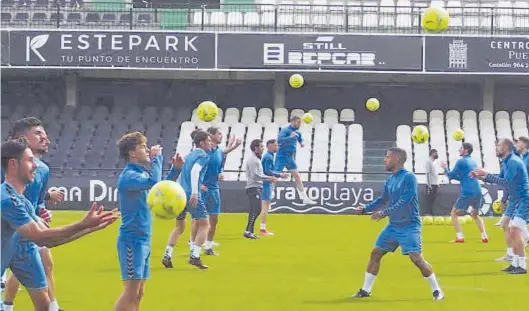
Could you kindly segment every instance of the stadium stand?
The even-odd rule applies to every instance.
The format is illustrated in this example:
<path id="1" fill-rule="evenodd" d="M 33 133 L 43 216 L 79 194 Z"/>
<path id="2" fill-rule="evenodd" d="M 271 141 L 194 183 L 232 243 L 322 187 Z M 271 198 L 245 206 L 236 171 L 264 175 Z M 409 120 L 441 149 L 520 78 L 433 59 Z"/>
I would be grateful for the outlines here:
<path id="1" fill-rule="evenodd" d="M 117 82 L 110 84 L 99 81 L 84 80 L 80 92 L 80 105 L 76 108 L 64 105 L 64 81 L 2 81 L 2 140 L 8 136 L 7 130 L 12 121 L 25 116 L 33 115 L 42 118 L 53 141 L 49 155 L 45 159 L 57 172 L 65 175 L 94 174 L 114 176 L 120 166 L 114 143 L 125 131 L 138 130 L 145 132 L 151 144 L 159 143 L 163 145 L 167 168 L 174 149 L 185 155 L 192 149 L 190 134 L 197 127 L 206 128 L 213 124 L 221 128 L 227 139 L 233 136 L 244 138 L 242 147 L 229 154 L 225 164 L 226 180 L 243 180 L 242 164 L 252 139 L 259 138 L 266 140 L 276 137 L 280 128 L 288 123 L 289 117 L 309 111 L 315 116 L 313 124 L 302 126 L 301 131 L 306 141 L 306 148 L 299 148 L 296 158 L 304 180 L 321 181 L 378 181 L 384 178 L 383 158 L 387 148 L 397 145 L 412 154 L 405 166 L 415 171 L 423 183 L 424 162 L 428 155 L 428 145 L 412 143 L 410 135 L 412 126 L 419 124 L 427 125 L 431 133 L 430 147 L 438 149 L 440 160 L 447 160 L 452 168 L 457 159 L 459 145 L 450 138 L 454 129 L 461 128 L 466 132 L 466 140 L 472 142 L 475 148 L 473 158 L 490 171 L 499 172 L 499 165 L 494 148 L 495 139 L 502 137 L 515 137 L 528 134 L 528 105 L 521 98 L 529 99 L 528 88 L 507 88 L 518 99 L 518 105 L 503 111 L 502 103 L 510 98 L 497 97 L 503 94 L 499 87 L 495 100 L 500 106 L 495 112 L 483 110 L 472 86 L 456 91 L 446 86 L 411 87 L 387 86 L 378 96 L 384 104 L 376 114 L 363 109 L 363 103 L 378 87 L 370 86 L 343 87 L 338 91 L 316 85 L 303 91 L 287 92 L 287 107 L 273 109 L 268 106 L 271 101 L 271 82 L 260 81 L 232 83 L 214 82 L 189 82 L 175 81 L 170 86 L 160 82 L 134 83 Z M 203 100 L 203 89 L 210 91 L 210 95 L 224 110 L 211 124 L 199 121 L 193 111 L 194 104 Z M 333 108 L 313 109 L 329 98 L 333 98 Z M 430 98 L 431 105 L 414 102 L 415 98 Z M 101 91 L 92 94 L 96 88 Z"/>
<path id="2" fill-rule="evenodd" d="M 24 0 L 2 0 L 1 5 L 2 26 L 16 28 L 52 28 L 133 29 L 190 30 L 282 31 L 357 32 L 421 33 L 420 20 L 423 9 L 431 5 L 445 7 L 451 16 L 451 24 L 448 33 L 525 34 L 529 32 L 529 0 L 499 1 L 438 1 L 383 0 L 377 1 L 329 0 L 253 0 L 234 0 L 214 3 L 190 2 L 186 3 L 176 2 L 171 5 L 167 3 L 153 3 L 154 7 L 146 8 L 133 8 L 132 3 L 121 1 L 84 1 L 82 8 L 77 2 L 67 1 L 56 2 L 45 0 L 28 1 Z"/>

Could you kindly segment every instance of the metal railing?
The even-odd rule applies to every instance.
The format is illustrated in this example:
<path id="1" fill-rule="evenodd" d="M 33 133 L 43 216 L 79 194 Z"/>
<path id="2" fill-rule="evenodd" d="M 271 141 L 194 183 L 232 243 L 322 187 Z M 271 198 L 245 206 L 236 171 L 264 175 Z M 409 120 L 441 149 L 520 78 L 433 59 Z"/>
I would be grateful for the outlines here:
<path id="1" fill-rule="evenodd" d="M 139 29 L 225 31 L 320 32 L 393 33 L 425 33 L 420 24 L 423 7 L 393 7 L 341 5 L 276 5 L 254 4 L 175 4 L 170 7 L 159 7 L 135 8 L 129 3 L 97 2 L 87 3 L 82 7 L 60 4 L 50 4 L 38 5 L 38 1 L 26 6 L 12 5 L 4 1 L 1 8 L 3 28 L 61 28 L 106 29 Z M 459 34 L 529 34 L 529 9 L 482 7 L 451 7 L 447 8 L 451 15 L 451 25 L 446 33 Z"/>

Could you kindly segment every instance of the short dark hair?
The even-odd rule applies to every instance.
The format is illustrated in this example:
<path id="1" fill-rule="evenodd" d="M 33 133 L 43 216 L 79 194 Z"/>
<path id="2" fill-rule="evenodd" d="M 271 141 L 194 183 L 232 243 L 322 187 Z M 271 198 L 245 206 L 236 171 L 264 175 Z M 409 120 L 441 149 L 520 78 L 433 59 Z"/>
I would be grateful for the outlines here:
<path id="1" fill-rule="evenodd" d="M 258 139 L 255 139 L 251 142 L 250 147 L 251 151 L 254 152 L 256 148 L 262 145 L 262 140 Z"/>
<path id="2" fill-rule="evenodd" d="M 290 122 L 292 122 L 297 121 L 302 119 L 298 116 L 293 116 L 290 118 Z"/>
<path id="3" fill-rule="evenodd" d="M 399 162 L 401 163 L 405 163 L 407 160 L 407 153 L 404 149 L 396 147 L 392 147 L 394 148 L 390 148 L 388 151 L 394 154 L 399 158 Z"/>
<path id="4" fill-rule="evenodd" d="M 197 148 L 201 142 L 206 140 L 210 135 L 208 132 L 202 130 L 194 132 L 194 135 L 192 135 L 193 143 Z"/>
<path id="5" fill-rule="evenodd" d="M 27 140 L 23 137 L 17 137 L 19 138 L 11 139 L 6 141 L 1 144 L 1 167 L 4 172 L 7 172 L 8 163 L 10 159 L 15 159 L 20 160 L 24 151 L 28 148 L 28 144 Z"/>
<path id="6" fill-rule="evenodd" d="M 194 130 L 193 130 L 190 135 L 191 139 L 194 140 L 194 137 L 197 133 L 205 131 L 203 129 L 199 128 Z"/>
<path id="7" fill-rule="evenodd" d="M 211 135 L 215 135 L 219 130 L 219 128 L 217 127 L 211 126 L 213 127 L 209 127 L 207 130 L 207 132 Z"/>
<path id="8" fill-rule="evenodd" d="M 129 159 L 129 152 L 135 150 L 137 145 L 142 144 L 147 142 L 147 138 L 140 132 L 136 131 L 136 132 L 129 133 L 124 135 L 117 141 L 117 145 L 119 152 L 120 157 L 121 157 L 128 161 Z"/>
<path id="9" fill-rule="evenodd" d="M 467 150 L 467 151 L 470 156 L 473 152 L 473 146 L 472 144 L 468 142 L 464 142 L 462 145 L 463 149 Z"/>
<path id="10" fill-rule="evenodd" d="M 433 154 L 438 152 L 438 150 L 436 149 L 431 149 L 429 153 L 429 156 L 432 156 Z"/>
<path id="11" fill-rule="evenodd" d="M 277 142 L 277 140 L 275 139 L 269 139 L 266 143 L 267 147 L 268 146 Z"/>
<path id="12" fill-rule="evenodd" d="M 42 121 L 35 117 L 25 117 L 14 122 L 11 129 L 10 133 L 10 137 L 12 138 L 16 138 L 24 134 L 32 128 L 38 126 L 42 126 Z"/>
<path id="13" fill-rule="evenodd" d="M 525 144 L 526 149 L 529 149 L 529 138 L 524 136 L 520 136 L 518 139 L 518 141 L 520 141 Z"/>

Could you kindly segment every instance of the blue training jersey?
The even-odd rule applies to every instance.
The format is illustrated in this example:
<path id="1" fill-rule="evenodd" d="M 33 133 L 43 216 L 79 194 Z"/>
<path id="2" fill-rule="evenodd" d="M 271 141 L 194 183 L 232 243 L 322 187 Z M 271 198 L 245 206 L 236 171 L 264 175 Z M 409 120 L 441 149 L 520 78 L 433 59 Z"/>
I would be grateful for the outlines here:
<path id="1" fill-rule="evenodd" d="M 277 154 L 278 156 L 287 155 L 291 155 L 295 153 L 298 141 L 300 143 L 304 142 L 303 141 L 301 133 L 296 128 L 291 125 L 282 128 L 279 133 L 277 141 L 279 148 Z M 291 137 L 291 134 L 294 132 L 298 133 L 296 137 Z"/>
<path id="2" fill-rule="evenodd" d="M 186 193 L 188 199 L 192 194 L 193 187 L 191 174 L 193 166 L 196 164 L 202 166 L 197 186 L 195 184 L 197 190 L 200 191 L 200 187 L 203 183 L 205 174 L 208 168 L 209 159 L 209 155 L 203 149 L 199 148 L 195 148 L 192 152 L 185 157 L 185 162 L 183 167 L 178 181 Z"/>
<path id="3" fill-rule="evenodd" d="M 421 225 L 419 207 L 419 203 L 417 190 L 418 184 L 416 176 L 411 172 L 405 169 L 401 169 L 387 178 L 382 192 L 378 198 L 365 206 L 365 212 L 373 212 L 380 205 L 389 201 L 388 206 L 384 209 L 382 209 L 383 214 L 389 217 L 389 223 L 396 226 Z"/>
<path id="4" fill-rule="evenodd" d="M 268 176 L 280 177 L 280 173 L 275 171 L 274 170 L 274 153 L 270 152 L 271 151 L 266 151 L 263 155 L 261 161 L 263 169 L 263 173 Z M 270 184 L 271 184 L 271 182 L 267 180 L 263 182 L 263 185 Z"/>
<path id="5" fill-rule="evenodd" d="M 45 198 L 47 191 L 47 187 L 50 174 L 50 170 L 47 164 L 41 160 L 35 157 L 35 162 L 37 166 L 34 173 L 34 181 L 26 186 L 26 190 L 24 191 L 24 195 L 31 203 L 35 210 L 35 212 L 38 216 L 40 214 L 39 209 L 46 206 Z M 3 170 L 1 173 L 1 181 L 4 182 L 5 178 Z"/>
<path id="6" fill-rule="evenodd" d="M 1 189 L 1 262 L 1 269 L 0 273 L 2 274 L 9 265 L 15 249 L 15 244 L 19 242 L 19 236 L 16 232 L 16 229 L 21 226 L 28 224 L 33 220 L 37 220 L 34 208 L 27 198 L 23 195 L 18 194 L 14 188 L 10 184 L 3 182 L 0 187 Z"/>
<path id="7" fill-rule="evenodd" d="M 502 161 L 500 175 L 488 174 L 485 180 L 487 182 L 507 186 L 507 188 L 509 199 L 515 200 L 524 199 L 524 200 L 529 199 L 529 178 L 527 169 L 521 158 L 511 153 Z"/>
<path id="8" fill-rule="evenodd" d="M 460 183 L 462 196 L 481 196 L 482 194 L 481 186 L 478 180 L 469 176 L 470 172 L 478 168 L 477 164 L 469 155 L 465 155 L 457 161 L 453 171 L 446 167 L 445 172 L 449 179 L 458 180 Z"/>
<path id="9" fill-rule="evenodd" d="M 162 155 L 156 155 L 153 159 L 151 173 L 148 173 L 144 167 L 135 163 L 128 163 L 119 176 L 117 184 L 118 190 L 118 204 L 122 221 L 120 226 L 118 239 L 135 242 L 150 242 L 152 233 L 152 216 L 149 208 L 147 204 L 147 196 L 149 189 L 162 179 L 162 169 L 163 159 Z M 173 167 L 165 179 L 175 180 L 179 170 Z"/>
<path id="10" fill-rule="evenodd" d="M 219 189 L 219 175 L 223 172 L 224 152 L 218 146 L 206 153 L 209 155 L 209 161 L 207 165 L 207 169 L 205 172 L 203 183 L 208 189 Z"/>

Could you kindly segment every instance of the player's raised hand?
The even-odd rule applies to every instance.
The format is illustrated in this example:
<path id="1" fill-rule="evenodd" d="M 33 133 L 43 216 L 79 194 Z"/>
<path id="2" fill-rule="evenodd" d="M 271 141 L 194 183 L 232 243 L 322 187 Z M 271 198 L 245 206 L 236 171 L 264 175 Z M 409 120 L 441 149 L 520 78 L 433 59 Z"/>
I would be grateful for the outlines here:
<path id="1" fill-rule="evenodd" d="M 47 209 L 43 207 L 42 206 L 39 210 L 39 217 L 47 223 L 50 223 L 52 220 L 52 212 Z"/>
<path id="2" fill-rule="evenodd" d="M 63 202 L 64 198 L 64 194 L 62 191 L 54 190 L 50 190 L 49 192 L 48 190 L 49 196 L 50 196 L 48 201 L 54 204 L 60 203 Z"/>
<path id="3" fill-rule="evenodd" d="M 97 227 L 104 223 L 109 222 L 111 223 L 118 219 L 120 216 L 116 209 L 109 211 L 104 211 L 104 206 L 98 206 L 96 202 L 93 202 L 92 206 L 87 215 L 80 222 L 84 229 L 87 229 Z"/>
<path id="4" fill-rule="evenodd" d="M 224 181 L 224 175 L 223 174 L 219 174 L 218 179 L 220 181 Z"/>
<path id="5" fill-rule="evenodd" d="M 158 155 L 162 154 L 162 150 L 163 148 L 159 145 L 155 145 L 150 148 L 150 154 L 151 158 L 156 157 L 154 156 Z"/>
<path id="6" fill-rule="evenodd" d="M 185 162 L 185 160 L 184 159 L 180 153 L 176 153 L 173 157 L 172 159 L 172 163 L 175 167 L 180 168 L 182 168 Z"/>
<path id="7" fill-rule="evenodd" d="M 194 208 L 197 205 L 198 201 L 198 195 L 196 194 L 192 194 L 189 200 L 189 202 Z"/>
<path id="8" fill-rule="evenodd" d="M 448 166 L 446 162 L 445 161 L 441 161 L 440 164 L 441 168 L 446 169 Z"/>
<path id="9" fill-rule="evenodd" d="M 473 170 L 469 175 L 474 178 L 482 178 L 487 176 L 488 174 L 488 173 L 485 169 L 481 168 L 476 168 L 478 169 Z"/>

